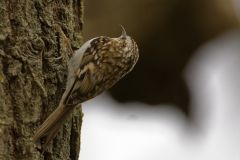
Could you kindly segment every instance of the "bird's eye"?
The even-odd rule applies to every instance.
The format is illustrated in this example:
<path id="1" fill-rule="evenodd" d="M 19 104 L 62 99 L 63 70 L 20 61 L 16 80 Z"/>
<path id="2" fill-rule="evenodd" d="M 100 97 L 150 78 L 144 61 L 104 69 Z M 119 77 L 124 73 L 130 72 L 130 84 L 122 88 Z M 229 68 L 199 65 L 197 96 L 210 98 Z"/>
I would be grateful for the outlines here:
<path id="1" fill-rule="evenodd" d="M 127 40 L 126 39 L 125 35 L 124 37 L 122 37 L 123 40 Z"/>

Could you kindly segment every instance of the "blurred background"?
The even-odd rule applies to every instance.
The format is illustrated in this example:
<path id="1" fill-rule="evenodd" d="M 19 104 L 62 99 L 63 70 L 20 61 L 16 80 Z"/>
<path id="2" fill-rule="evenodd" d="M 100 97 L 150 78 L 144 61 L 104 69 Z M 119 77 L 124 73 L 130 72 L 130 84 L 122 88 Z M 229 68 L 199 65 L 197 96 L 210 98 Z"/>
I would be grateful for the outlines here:
<path id="1" fill-rule="evenodd" d="M 131 73 L 125 77 L 107 92 L 90 101 L 83 104 L 84 120 L 81 139 L 82 139 L 80 160 L 87 160 L 190 160 L 240 160 L 240 48 L 240 32 L 239 28 L 240 0 L 154 0 L 103 0 L 99 1 L 85 0 L 84 5 L 84 24 L 83 29 L 84 41 L 99 36 L 119 37 L 122 33 L 118 24 L 122 24 L 125 28 L 128 35 L 135 39 L 139 47 L 140 53 L 139 61 Z"/>

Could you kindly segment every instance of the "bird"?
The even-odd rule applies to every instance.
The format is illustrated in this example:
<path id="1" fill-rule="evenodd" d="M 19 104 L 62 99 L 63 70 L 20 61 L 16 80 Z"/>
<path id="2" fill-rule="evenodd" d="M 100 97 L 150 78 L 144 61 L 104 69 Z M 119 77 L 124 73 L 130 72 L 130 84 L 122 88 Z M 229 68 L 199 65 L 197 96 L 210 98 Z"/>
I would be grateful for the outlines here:
<path id="1" fill-rule="evenodd" d="M 73 52 L 70 44 L 65 37 L 65 39 L 72 54 L 73 54 L 69 62 L 68 67 L 68 74 L 67 78 L 66 89 L 61 98 L 59 105 L 56 109 L 43 123 L 37 130 L 33 138 L 34 143 L 42 137 L 46 137 L 45 143 L 43 145 L 42 150 L 42 154 L 45 152 L 49 144 L 56 135 L 72 112 L 78 105 L 91 99 L 99 95 L 111 87 L 115 84 L 128 73 L 133 69 L 139 58 L 139 50 L 137 44 L 131 37 L 126 34 L 125 28 L 121 25 L 120 26 L 122 30 L 122 35 L 117 38 L 111 38 L 106 36 L 102 36 L 96 37 L 87 41 L 81 48 Z M 62 30 L 58 29 L 63 37 L 65 35 Z"/>

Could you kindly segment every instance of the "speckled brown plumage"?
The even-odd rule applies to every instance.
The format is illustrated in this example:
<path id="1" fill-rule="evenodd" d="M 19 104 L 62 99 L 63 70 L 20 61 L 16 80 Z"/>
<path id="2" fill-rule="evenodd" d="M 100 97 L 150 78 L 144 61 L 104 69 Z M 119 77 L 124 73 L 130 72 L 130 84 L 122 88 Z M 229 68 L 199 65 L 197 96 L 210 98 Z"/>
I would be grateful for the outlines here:
<path id="1" fill-rule="evenodd" d="M 113 85 L 124 76 L 132 69 L 136 62 L 138 58 L 138 49 L 136 43 L 131 39 L 135 47 L 131 47 L 127 49 L 123 46 L 128 46 L 123 38 L 114 39 L 107 37 L 97 37 L 91 42 L 84 55 L 83 55 L 81 64 L 78 69 L 76 73 L 76 78 L 74 84 L 67 95 L 66 100 L 65 98 L 64 104 L 78 104 L 95 97 L 112 86 Z"/>
<path id="2" fill-rule="evenodd" d="M 47 137 L 45 144 L 43 148 L 43 153 L 47 146 L 55 135 L 76 106 L 84 102 L 97 96 L 103 92 L 108 89 L 116 83 L 129 72 L 132 70 L 137 61 L 139 56 L 137 44 L 131 37 L 127 36 L 125 31 L 122 26 L 122 36 L 118 38 L 111 38 L 104 36 L 94 38 L 88 41 L 78 50 L 74 54 L 69 63 L 68 72 L 68 79 L 65 92 L 63 95 L 59 106 L 39 128 L 36 133 L 33 140 L 35 141 L 44 136 L 48 136 Z"/>

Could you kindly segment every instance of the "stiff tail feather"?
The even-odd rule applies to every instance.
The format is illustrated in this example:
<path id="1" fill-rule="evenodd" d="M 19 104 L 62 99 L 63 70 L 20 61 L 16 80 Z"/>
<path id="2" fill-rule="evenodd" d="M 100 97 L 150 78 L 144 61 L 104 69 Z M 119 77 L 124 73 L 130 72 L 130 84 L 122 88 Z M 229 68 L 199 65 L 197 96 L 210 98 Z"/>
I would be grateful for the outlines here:
<path id="1" fill-rule="evenodd" d="M 66 120 L 73 111 L 77 105 L 66 105 L 60 104 L 58 108 L 50 115 L 38 129 L 35 134 L 33 138 L 33 142 L 35 142 L 39 139 L 45 136 L 46 136 L 46 140 L 44 146 L 43 144 L 43 149 L 42 154 L 44 153 L 48 146 L 48 145 L 58 132 L 65 122 Z"/>

